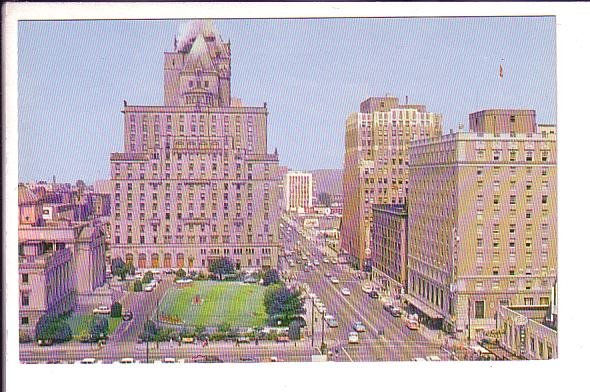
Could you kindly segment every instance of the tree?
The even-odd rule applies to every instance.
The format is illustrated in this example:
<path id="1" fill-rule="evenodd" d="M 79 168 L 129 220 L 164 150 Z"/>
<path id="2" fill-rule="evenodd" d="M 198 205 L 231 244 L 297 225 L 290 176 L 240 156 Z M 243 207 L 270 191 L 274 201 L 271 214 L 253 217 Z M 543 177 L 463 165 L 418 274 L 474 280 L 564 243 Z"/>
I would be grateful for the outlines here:
<path id="1" fill-rule="evenodd" d="M 119 302 L 116 301 L 112 303 L 111 307 L 111 311 L 110 316 L 114 318 L 117 318 L 122 316 L 122 304 Z"/>
<path id="2" fill-rule="evenodd" d="M 229 259 L 225 258 L 221 258 L 212 261 L 209 265 L 209 271 L 213 274 L 218 276 L 220 280 L 223 278 L 223 275 L 231 274 L 235 271 L 233 263 Z"/>
<path id="3" fill-rule="evenodd" d="M 158 335 L 159 330 L 157 326 L 154 321 L 150 320 L 147 320 L 144 325 L 143 338 L 147 341 L 154 341 Z"/>
<path id="4" fill-rule="evenodd" d="M 187 274 L 185 270 L 182 268 L 181 268 L 176 271 L 176 275 L 177 279 L 181 279 L 185 278 Z"/>
<path id="5" fill-rule="evenodd" d="M 118 276 L 122 279 L 120 280 L 125 280 L 125 278 L 128 272 L 128 268 L 127 266 L 120 257 L 119 257 L 112 259 L 111 268 L 111 272 L 113 276 Z"/>
<path id="6" fill-rule="evenodd" d="M 137 279 L 133 282 L 133 291 L 136 292 L 141 292 L 142 290 L 143 289 L 141 280 Z"/>
<path id="7" fill-rule="evenodd" d="M 323 192 L 318 194 L 318 204 L 322 206 L 329 207 L 330 207 L 332 202 L 332 198 L 330 194 L 328 193 Z"/>
<path id="8" fill-rule="evenodd" d="M 65 342 L 71 340 L 72 336 L 72 332 L 68 323 L 55 317 L 44 314 L 39 320 L 35 328 L 35 340 L 52 340 L 56 342 Z"/>
<path id="9" fill-rule="evenodd" d="M 288 288 L 281 284 L 275 284 L 266 289 L 263 302 L 266 310 L 271 320 L 277 321 L 280 320 L 282 325 L 289 325 L 290 322 L 305 313 L 303 302 L 300 292 Z"/>
<path id="10" fill-rule="evenodd" d="M 108 318 L 103 315 L 95 315 L 92 320 L 89 331 L 92 339 L 97 339 L 105 337 L 108 331 L 108 324 L 109 326 Z"/>
<path id="11" fill-rule="evenodd" d="M 130 261 L 126 263 L 127 274 L 132 275 L 132 276 L 135 275 L 136 269 L 135 267 L 131 261 Z"/>
<path id="12" fill-rule="evenodd" d="M 269 286 L 273 284 L 278 283 L 280 280 L 280 276 L 277 270 L 275 269 L 269 269 L 264 273 L 263 280 L 263 285 L 265 286 Z"/>
<path id="13" fill-rule="evenodd" d="M 152 271 L 147 271 L 144 275 L 141 282 L 145 284 L 146 284 L 152 281 L 153 279 L 153 275 Z"/>

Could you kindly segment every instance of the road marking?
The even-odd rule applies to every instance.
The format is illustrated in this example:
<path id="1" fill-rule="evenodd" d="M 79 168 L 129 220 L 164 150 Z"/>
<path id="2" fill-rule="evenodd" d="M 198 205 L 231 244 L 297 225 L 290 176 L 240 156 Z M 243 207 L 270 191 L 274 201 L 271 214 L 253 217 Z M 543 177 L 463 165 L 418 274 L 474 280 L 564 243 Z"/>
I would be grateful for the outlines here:
<path id="1" fill-rule="evenodd" d="M 342 351 L 345 353 L 348 358 L 350 362 L 354 362 L 353 360 L 344 347 L 342 347 Z"/>
<path id="2" fill-rule="evenodd" d="M 345 296 L 342 295 L 340 291 L 335 288 L 334 285 L 330 285 L 330 286 L 349 306 L 353 311 L 355 313 L 370 327 L 372 328 L 375 333 L 376 334 L 380 336 L 380 337 L 383 341 L 387 341 L 387 339 L 383 336 L 378 333 L 379 332 L 377 328 L 375 328 L 373 324 L 368 321 L 367 320 L 362 314 L 357 311 L 351 303 L 347 300 Z"/>

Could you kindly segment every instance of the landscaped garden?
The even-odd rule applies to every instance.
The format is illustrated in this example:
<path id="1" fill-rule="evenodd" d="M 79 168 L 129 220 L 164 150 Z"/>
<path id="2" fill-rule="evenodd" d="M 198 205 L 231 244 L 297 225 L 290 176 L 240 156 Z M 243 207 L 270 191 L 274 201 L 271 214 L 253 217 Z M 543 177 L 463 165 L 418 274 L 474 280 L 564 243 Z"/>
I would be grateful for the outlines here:
<path id="1" fill-rule="evenodd" d="M 172 288 L 165 295 L 160 302 L 158 310 L 158 319 L 165 323 L 196 327 L 201 327 L 227 325 L 232 328 L 241 327 L 261 327 L 265 325 L 268 319 L 264 304 L 264 297 L 265 287 L 254 284 L 244 284 L 240 282 L 206 281 L 196 281 L 188 285 Z"/>

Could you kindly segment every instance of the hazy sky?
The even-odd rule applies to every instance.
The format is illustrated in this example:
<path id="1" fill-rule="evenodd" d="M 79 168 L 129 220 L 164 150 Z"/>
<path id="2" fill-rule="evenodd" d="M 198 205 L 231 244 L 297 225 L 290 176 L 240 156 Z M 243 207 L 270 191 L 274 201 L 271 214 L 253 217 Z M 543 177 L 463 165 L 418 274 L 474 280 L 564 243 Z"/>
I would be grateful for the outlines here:
<path id="1" fill-rule="evenodd" d="M 219 20 L 215 22 L 224 40 L 230 39 L 232 51 L 232 96 L 241 98 L 246 106 L 261 106 L 267 101 L 269 110 L 268 151 L 278 148 L 281 164 L 295 169 L 342 168 L 344 152 L 344 124 L 348 114 L 358 110 L 360 102 L 370 96 L 393 95 L 413 103 L 425 104 L 429 111 L 442 113 L 445 131 L 467 121 L 468 113 L 487 108 L 535 108 L 539 123 L 556 123 L 555 20 L 551 17 L 524 17 L 520 18 L 439 18 Z M 89 183 L 109 177 L 109 153 L 123 151 L 123 99 L 134 105 L 157 105 L 163 103 L 163 52 L 172 50 L 174 37 L 183 21 L 178 20 L 152 21 L 45 21 L 19 22 L 18 43 L 18 69 L 19 181 L 48 180 L 55 174 L 59 182 L 82 179 Z M 504 70 L 504 79 L 499 78 L 500 62 Z"/>

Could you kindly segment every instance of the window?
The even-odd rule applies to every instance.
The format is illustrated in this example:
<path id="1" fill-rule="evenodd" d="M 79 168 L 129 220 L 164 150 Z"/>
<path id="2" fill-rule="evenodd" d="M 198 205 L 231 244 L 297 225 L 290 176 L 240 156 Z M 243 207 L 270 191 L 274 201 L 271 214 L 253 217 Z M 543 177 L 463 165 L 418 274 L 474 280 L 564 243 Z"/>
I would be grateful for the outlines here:
<path id="1" fill-rule="evenodd" d="M 28 325 L 29 323 L 29 317 L 22 317 L 21 320 L 21 325 Z"/>
<path id="2" fill-rule="evenodd" d="M 527 305 L 533 305 L 534 303 L 534 299 L 531 297 L 525 297 L 524 300 L 524 304 Z"/>
<path id="3" fill-rule="evenodd" d="M 26 274 L 22 274 L 22 283 L 26 284 L 29 283 L 29 275 L 25 273 Z"/>
<path id="4" fill-rule="evenodd" d="M 482 319 L 484 318 L 485 308 L 485 302 L 483 301 L 475 301 L 475 316 L 473 316 L 477 319 Z"/>
<path id="5" fill-rule="evenodd" d="M 21 297 L 21 305 L 24 306 L 29 306 L 29 294 L 27 293 L 23 293 Z"/>

